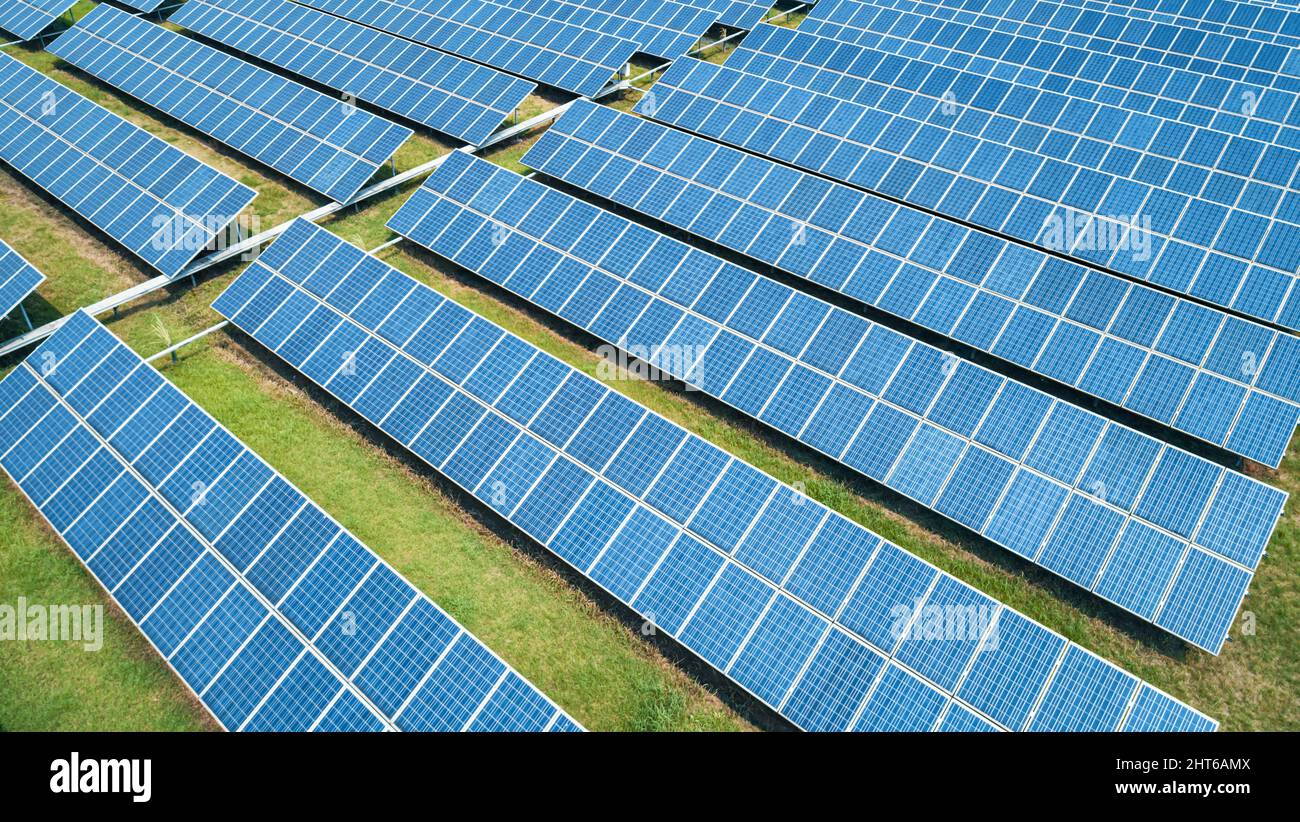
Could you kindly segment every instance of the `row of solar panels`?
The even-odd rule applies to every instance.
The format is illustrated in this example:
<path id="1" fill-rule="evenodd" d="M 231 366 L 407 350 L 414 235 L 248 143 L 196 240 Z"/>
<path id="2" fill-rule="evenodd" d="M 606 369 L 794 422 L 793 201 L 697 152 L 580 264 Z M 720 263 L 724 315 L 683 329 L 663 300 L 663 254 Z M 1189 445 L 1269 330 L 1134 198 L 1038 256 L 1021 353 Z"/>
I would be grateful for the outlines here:
<path id="1" fill-rule="evenodd" d="M 45 279 L 44 275 L 2 240 L 0 240 L 0 320 L 6 319 Z"/>
<path id="2" fill-rule="evenodd" d="M 1184 299 L 1046 254 L 800 171 L 610 109 L 580 101 L 527 154 L 527 163 L 547 174 L 696 235 L 1101 399 L 1272 467 L 1279 464 L 1300 416 L 1300 339 Z"/>
<path id="3" fill-rule="evenodd" d="M 396 441 L 798 726 L 812 730 L 1210 729 L 1215 723 L 700 439 L 305 220 L 295 222 L 213 305 L 237 326 Z M 916 608 L 899 626 L 896 604 Z M 942 617 L 956 612 L 967 616 L 960 627 Z"/>
<path id="4" fill-rule="evenodd" d="M 1091 591 L 1214 653 L 1221 647 L 1286 499 L 1284 493 L 864 319 L 730 264 L 481 159 L 459 154 L 448 159 L 390 222 L 392 229 L 605 340 L 641 355 L 665 371 Z"/>
<path id="5" fill-rule="evenodd" d="M 87 314 L 78 312 L 0 384 L 0 465 L 217 721 L 228 730 L 577 730 L 575 722 Z"/>

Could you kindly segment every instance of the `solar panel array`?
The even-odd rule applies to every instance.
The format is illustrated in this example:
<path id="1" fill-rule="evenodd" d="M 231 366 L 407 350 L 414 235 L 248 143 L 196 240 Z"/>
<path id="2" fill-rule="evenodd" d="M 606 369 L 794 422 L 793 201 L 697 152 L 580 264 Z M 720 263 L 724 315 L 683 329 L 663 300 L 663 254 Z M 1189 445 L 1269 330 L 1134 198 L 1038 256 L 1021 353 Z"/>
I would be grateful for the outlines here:
<path id="1" fill-rule="evenodd" d="M 379 107 L 475 145 L 483 143 L 533 92 L 535 84 L 484 66 L 285 0 L 190 0 L 170 20 L 208 38 Z"/>
<path id="2" fill-rule="evenodd" d="M 0 8 L 0 28 L 17 36 L 22 40 L 29 40 L 41 33 L 75 5 L 76 0 L 7 0 Z"/>
<path id="3" fill-rule="evenodd" d="M 450 158 L 390 221 L 393 229 L 582 328 L 643 357 L 665 371 L 1050 570 L 1213 653 L 1220 649 L 1287 494 L 1160 442 L 699 251 L 490 163 L 466 156 Z"/>
<path id="4" fill-rule="evenodd" d="M 1300 288 L 1295 287 L 1300 259 L 1300 195 L 1287 189 L 1297 170 L 1291 149 L 1254 150 L 1248 141 L 1201 130 L 1194 136 L 1181 126 L 1165 130 L 1153 116 L 1105 117 L 1096 104 L 1056 94 L 1026 111 L 1035 94 L 1021 95 L 1008 83 L 972 75 L 976 82 L 956 86 L 957 74 L 917 60 L 922 78 L 935 71 L 936 82 L 915 93 L 897 84 L 867 83 L 864 91 L 875 103 L 852 102 L 734 69 L 697 62 L 675 64 L 636 109 L 641 113 L 970 223 L 1270 322 L 1300 329 Z"/>
<path id="5" fill-rule="evenodd" d="M 627 63 L 639 47 L 635 42 L 540 17 L 481 0 L 303 0 L 303 4 L 586 97 L 598 93 Z"/>
<path id="6" fill-rule="evenodd" d="M 703 8 L 698 8 L 671 0 L 495 0 L 500 5 L 635 42 L 641 52 L 671 60 L 688 53 L 719 18 L 718 12 Z"/>
<path id="7" fill-rule="evenodd" d="M 1214 722 L 643 408 L 322 229 L 298 220 L 213 304 L 221 314 L 405 447 L 800 727 L 811 729 L 1213 729 Z M 989 619 L 943 641 L 923 632 L 891 631 L 891 605 L 920 605 L 965 607 Z"/>
<path id="8" fill-rule="evenodd" d="M 524 157 L 524 162 L 540 171 L 1050 378 L 1254 460 L 1277 467 L 1300 417 L 1300 339 L 886 200 L 683 132 L 585 101 L 577 101 Z"/>
<path id="9" fill-rule="evenodd" d="M 75 213 L 96 226 L 161 273 L 171 276 L 179 274 L 257 195 L 254 191 L 9 56 L 0 54 L 0 159 L 33 181 Z"/>
<path id="10" fill-rule="evenodd" d="M 295 181 L 340 202 L 348 202 L 411 135 L 413 131 L 229 55 L 109 5 L 100 5 L 50 46 L 49 51 L 86 72 L 267 165 Z"/>
<path id="11" fill-rule="evenodd" d="M 578 728 L 572 720 L 89 316 L 79 312 L 0 384 L 0 464 L 84 564 L 224 728 L 231 730 L 533 730 Z"/>
<path id="12" fill-rule="evenodd" d="M 2 240 L 0 240 L 0 321 L 6 317 L 45 280 L 45 276 Z"/>
<path id="13" fill-rule="evenodd" d="M 1297 94 L 1257 84 L 1219 78 L 1183 67 L 1176 68 L 1128 56 L 1103 54 L 1061 43 L 1059 38 L 1005 34 L 992 19 L 913 0 L 872 0 L 873 16 L 854 15 L 854 25 L 867 28 L 841 26 L 822 20 L 806 20 L 799 31 L 828 36 L 890 52 L 901 52 L 947 66 L 1059 92 L 1081 99 L 1133 106 L 1161 117 L 1290 146 L 1296 145 L 1296 127 L 1288 121 L 1296 107 Z"/>
<path id="14" fill-rule="evenodd" d="M 962 26 L 997 27 L 1003 37 L 1025 36 L 1060 42 L 1071 48 L 1119 58 L 1130 58 L 1175 69 L 1189 68 L 1202 75 L 1292 90 L 1300 89 L 1300 60 L 1293 55 L 1292 43 L 1274 42 L 1277 37 L 1243 29 L 1235 33 L 1197 30 L 1182 23 L 1155 23 L 1094 5 L 1084 7 L 1040 0 L 970 4 L 964 0 L 938 0 L 938 5 L 956 16 Z M 828 25 L 863 30 L 876 13 L 873 4 L 850 0 L 839 0 L 814 9 L 806 22 L 809 32 L 826 33 Z"/>

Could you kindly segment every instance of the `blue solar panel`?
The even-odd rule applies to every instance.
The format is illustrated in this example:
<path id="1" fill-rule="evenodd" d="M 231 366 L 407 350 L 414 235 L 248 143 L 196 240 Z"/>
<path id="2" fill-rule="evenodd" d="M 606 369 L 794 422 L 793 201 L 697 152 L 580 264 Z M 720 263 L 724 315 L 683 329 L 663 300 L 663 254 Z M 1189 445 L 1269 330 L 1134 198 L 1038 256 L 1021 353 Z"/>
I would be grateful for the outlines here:
<path id="1" fill-rule="evenodd" d="M 505 71 L 584 96 L 597 94 L 627 63 L 639 46 L 634 42 L 480 0 L 302 0 L 308 5 Z"/>
<path id="2" fill-rule="evenodd" d="M 966 698 L 964 677 L 946 690 L 930 676 L 957 667 L 956 654 L 981 660 L 994 643 L 968 641 L 995 635 L 998 618 L 1013 619 L 1012 612 L 815 502 L 798 494 L 307 221 L 298 220 L 213 304 L 217 311 L 433 467 L 800 727 L 809 729 L 934 728 L 956 703 L 985 720 L 998 684 Z M 916 597 L 941 584 L 949 599 L 971 604 L 961 648 L 948 655 L 918 647 L 959 638 L 935 639 L 932 612 L 920 606 L 908 622 L 915 630 L 890 632 L 898 614 L 848 623 L 836 616 L 856 593 L 890 589 L 900 573 L 894 555 L 906 558 L 926 579 Z M 789 560 L 779 565 L 750 558 L 763 549 L 735 536 L 750 529 L 733 518 L 753 517 L 755 528 L 770 534 L 769 519 L 802 520 L 790 509 L 808 510 L 819 522 L 791 541 Z M 1093 675 L 1109 683 L 1102 695 L 1080 676 L 1063 686 L 1083 702 L 1136 699 L 1142 683 L 1105 663 Z M 990 678 L 1021 690 L 1015 645 L 997 636 L 1001 671 Z M 1042 628 L 1057 643 L 1054 660 L 1074 646 Z M 1095 728 L 1124 726 L 1100 716 Z M 1043 676 L 1039 693 L 1052 687 L 1051 676 Z"/>
<path id="3" fill-rule="evenodd" d="M 1163 598 L 1196 545 L 1219 545 L 1209 565 L 1242 568 L 1240 591 L 1226 585 L 1199 605 L 1196 629 L 1178 635 L 1217 653 L 1243 596 L 1249 572 L 1258 562 L 1287 494 L 1115 424 L 1103 418 L 729 264 L 478 158 L 450 158 L 392 219 L 390 227 L 576 325 L 643 357 L 669 373 L 1077 583 L 1162 626 L 1181 622 L 1188 601 L 1166 613 Z M 718 526 L 701 510 L 696 529 L 723 547 L 736 548 L 735 523 L 748 521 L 733 510 Z M 1126 546 L 1160 541 L 1173 563 L 1128 562 Z M 627 246 L 648 249 L 623 270 L 610 261 L 611 249 Z M 1041 533 L 1024 527 L 1024 508 L 1040 509 L 1047 518 Z M 1231 549 L 1208 534 L 1236 533 Z M 776 531 L 800 533 L 788 516 Z M 1062 451 L 1073 456 L 1068 471 L 1059 470 Z M 603 321 L 614 314 L 627 318 L 620 327 Z M 758 568 L 771 561 L 770 554 L 752 559 Z M 1254 512 L 1241 520 L 1239 499 Z M 717 292 L 733 295 L 724 302 L 709 299 Z M 685 479 L 673 478 L 670 488 L 685 488 Z M 714 352 L 725 351 L 719 368 Z"/>
<path id="4" fill-rule="evenodd" d="M 718 12 L 683 4 L 672 0 L 497 0 L 499 5 L 635 42 L 641 52 L 671 60 L 684 55 L 696 47 L 697 43 L 719 18 Z"/>
<path id="5" fill-rule="evenodd" d="M 155 11 L 164 4 L 167 0 L 118 0 L 118 4 L 147 13 Z"/>
<path id="6" fill-rule="evenodd" d="M 811 175 L 585 101 L 577 101 L 524 157 L 524 162 L 545 173 L 1006 360 L 1270 466 L 1278 466 L 1300 416 L 1300 389 L 1288 351 L 1300 349 L 1295 337 L 1036 251 Z"/>
<path id="7" fill-rule="evenodd" d="M 256 197 L 256 192 L 186 154 L 7 55 L 0 55 L 0 158 L 163 274 L 177 275 Z"/>
<path id="8" fill-rule="evenodd" d="M 6 317 L 21 304 L 23 300 L 35 290 L 45 279 L 43 274 L 23 258 L 6 243 L 0 239 L 0 321 Z"/>
<path id="9" fill-rule="evenodd" d="M 1188 68 L 1201 75 L 1297 90 L 1299 72 L 1290 51 L 1296 40 L 1295 17 L 1285 22 L 1272 15 L 1268 29 L 1289 28 L 1284 35 L 1239 26 L 1230 31 L 1213 19 L 1199 19 L 1195 23 L 1169 18 L 1153 23 L 1128 9 L 1109 4 L 1091 5 L 1087 8 L 1042 0 L 999 0 L 990 4 L 965 0 L 938 0 L 938 5 L 920 4 L 902 7 L 934 20 L 928 25 L 933 28 L 950 16 L 964 27 L 998 28 L 1002 35 L 996 39 L 1009 44 L 1009 37 L 1042 37 L 1073 50 L 1087 51 L 1123 59 L 1133 59 L 1175 69 Z M 843 27 L 860 31 L 870 26 L 879 9 L 891 1 L 862 3 L 851 0 L 839 0 L 816 7 L 806 22 L 809 31 L 821 32 Z M 1206 10 L 1200 8 L 1194 12 L 1198 19 Z"/>
<path id="10" fill-rule="evenodd" d="M 565 718 L 562 712 L 376 556 L 87 314 L 78 312 L 0 384 L 0 465 L 223 727 L 229 730 L 458 730 L 467 729 L 546 730 Z M 475 666 L 460 665 L 461 654 L 474 657 Z"/>
<path id="11" fill-rule="evenodd" d="M 292 179 L 339 202 L 348 202 L 411 135 L 411 130 L 387 121 L 346 102 L 334 99 L 108 5 L 100 5 L 50 46 L 48 50 L 79 68 L 265 164 Z"/>
<path id="12" fill-rule="evenodd" d="M 1184 134 L 1189 127 L 1162 128 L 1160 117 L 1126 113 L 1055 93 L 1036 106 L 1036 92 L 1023 94 L 1008 82 L 940 69 L 929 63 L 896 58 L 903 83 L 921 83 L 919 91 L 875 81 L 866 84 L 873 103 L 852 102 L 739 70 L 696 61 L 676 63 L 638 104 L 638 113 L 988 229 L 1288 328 L 1300 328 L 1300 288 L 1295 287 L 1300 259 L 1300 196 L 1287 190 L 1297 172 L 1292 148 L 1255 149 L 1262 144 L 1204 129 Z M 1222 155 L 1230 168 L 1218 169 L 1213 158 Z"/>
<path id="13" fill-rule="evenodd" d="M 24 40 L 32 39 L 52 24 L 75 5 L 76 0 L 9 0 L 0 9 L 0 28 L 13 34 Z"/>
<path id="14" fill-rule="evenodd" d="M 750 30 L 772 10 L 773 5 L 761 0 L 698 0 L 697 5 L 720 13 L 719 22 L 726 26 L 736 29 Z"/>
<path id="15" fill-rule="evenodd" d="M 286 0 L 196 0 L 186 3 L 169 21 L 233 48 L 394 113 L 476 145 L 483 143 L 520 105 L 536 87 L 533 83 Z"/>

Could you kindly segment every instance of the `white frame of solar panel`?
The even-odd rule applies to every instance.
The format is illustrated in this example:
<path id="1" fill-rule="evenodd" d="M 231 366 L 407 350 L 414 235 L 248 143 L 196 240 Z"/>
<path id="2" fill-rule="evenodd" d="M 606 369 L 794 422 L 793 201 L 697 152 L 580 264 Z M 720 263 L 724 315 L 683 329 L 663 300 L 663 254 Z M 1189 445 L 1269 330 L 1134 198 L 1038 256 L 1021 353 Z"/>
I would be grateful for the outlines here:
<path id="1" fill-rule="evenodd" d="M 637 42 L 641 52 L 669 60 L 684 56 L 719 18 L 719 13 L 693 7 L 673 0 L 613 0 L 609 3 L 574 0 L 493 0 L 496 4 L 589 29 Z M 690 17 L 685 28 L 675 29 L 651 20 L 670 9 L 674 15 Z M 635 27 L 639 36 L 631 36 L 633 32 L 620 33 L 619 29 Z M 671 47 L 656 45 L 664 39 L 673 40 Z"/>

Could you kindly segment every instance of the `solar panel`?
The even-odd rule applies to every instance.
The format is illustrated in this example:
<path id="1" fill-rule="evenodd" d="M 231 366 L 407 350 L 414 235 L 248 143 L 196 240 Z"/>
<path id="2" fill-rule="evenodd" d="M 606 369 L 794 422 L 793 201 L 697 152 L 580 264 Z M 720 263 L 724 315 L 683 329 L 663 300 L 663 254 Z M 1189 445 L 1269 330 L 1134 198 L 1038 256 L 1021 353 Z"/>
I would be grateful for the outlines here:
<path id="1" fill-rule="evenodd" d="M 753 0 L 699 0 L 698 5 L 720 13 L 719 23 L 735 29 L 750 30 L 772 10 L 774 4 Z"/>
<path id="2" fill-rule="evenodd" d="M 481 0 L 303 0 L 303 4 L 555 87 L 588 97 L 599 92 L 626 64 L 639 47 L 635 42 L 555 21 Z"/>
<path id="3" fill-rule="evenodd" d="M 930 80 L 915 92 L 901 86 L 863 80 L 863 93 L 877 103 L 852 102 L 739 70 L 694 61 L 675 64 L 638 105 L 637 112 L 880 193 L 1269 322 L 1300 329 L 1300 288 L 1295 287 L 1300 259 L 1300 195 L 1288 190 L 1300 151 L 1259 146 L 1206 129 L 1191 130 L 1154 117 L 1048 93 L 1043 94 L 979 75 L 940 70 L 928 63 L 895 58 L 902 83 Z"/>
<path id="4" fill-rule="evenodd" d="M 0 159 L 166 276 L 177 276 L 256 196 L 256 192 L 7 55 L 0 55 Z"/>
<path id="5" fill-rule="evenodd" d="M 1297 101 L 1294 93 L 1240 79 L 1230 80 L 1184 67 L 1165 66 L 1131 55 L 1111 55 L 1080 48 L 1074 35 L 1067 44 L 1032 27 L 1017 35 L 1006 34 L 1007 21 L 911 0 L 877 0 L 860 7 L 873 13 L 852 15 L 853 26 L 809 19 L 799 30 L 894 53 L 901 52 L 945 65 L 1099 102 L 1126 103 L 1163 118 L 1294 147 L 1297 130 L 1286 122 Z M 747 38 L 746 46 L 757 44 L 757 38 Z"/>
<path id="6" fill-rule="evenodd" d="M 1042 38 L 1072 51 L 1107 55 L 1115 59 L 1132 59 L 1177 70 L 1185 69 L 1231 82 L 1240 81 L 1294 91 L 1300 89 L 1300 59 L 1293 54 L 1295 28 L 1284 38 L 1251 30 L 1225 31 L 1197 31 L 1185 22 L 1155 24 L 1091 4 L 1088 8 L 1038 0 L 1031 2 L 972 4 L 961 1 L 938 0 L 939 5 L 920 4 L 902 7 L 933 19 L 924 27 L 935 28 L 945 17 L 955 17 L 961 26 L 996 27 L 999 32 L 993 43 L 1009 44 L 1009 37 Z M 888 0 L 863 3 L 856 0 L 839 0 L 819 5 L 800 26 L 801 30 L 855 39 Z M 980 39 L 974 32 L 967 37 L 972 44 Z"/>
<path id="7" fill-rule="evenodd" d="M 543 730 L 571 720 L 508 666 L 88 315 L 80 311 L 0 384 L 0 464 L 59 535 L 223 727 L 229 730 Z"/>
<path id="8" fill-rule="evenodd" d="M 21 305 L 23 300 L 35 290 L 45 279 L 44 275 L 15 251 L 4 241 L 0 239 L 0 321 Z"/>
<path id="9" fill-rule="evenodd" d="M 133 8 L 142 12 L 149 13 L 155 11 L 167 1 L 165 0 L 116 0 L 117 4 Z"/>
<path id="10" fill-rule="evenodd" d="M 0 28 L 17 36 L 22 40 L 31 40 L 52 24 L 75 5 L 76 0 L 8 0 L 0 9 Z"/>
<path id="11" fill-rule="evenodd" d="M 1218 652 L 1286 498 L 1286 494 L 844 311 L 531 181 L 483 159 L 451 157 L 393 217 L 389 227 L 602 339 L 636 353 L 652 365 L 1073 582 L 1211 652 Z M 1165 596 L 1186 587 L 1204 571 L 1224 583 L 1192 602 Z M 1161 562 L 1134 563 L 1133 554 L 1159 551 Z M 1252 499 L 1252 513 L 1242 516 L 1240 498 Z"/>
<path id="12" fill-rule="evenodd" d="M 696 47 L 697 43 L 719 18 L 719 14 L 706 8 L 697 8 L 670 0 L 497 0 L 497 4 L 638 43 L 641 52 L 671 60 L 684 55 Z"/>
<path id="13" fill-rule="evenodd" d="M 215 302 L 213 307 L 279 357 L 628 606 L 798 726 L 809 730 L 962 727 L 1042 728 L 1142 726 L 1210 730 L 1216 723 L 1135 679 L 640 406 L 322 229 L 299 219 Z M 967 607 L 974 618 L 942 640 L 895 625 L 890 605 L 916 606 L 918 599 L 935 606 Z M 1049 716 L 1033 710 L 1040 698 L 1072 707 Z M 1102 715 L 1090 706 L 1125 702 L 1124 716 Z M 1126 709 L 1150 699 L 1156 703 L 1137 712 Z"/>
<path id="14" fill-rule="evenodd" d="M 530 82 L 307 7 L 280 0 L 190 0 L 169 21 L 201 35 L 379 107 L 475 145 L 482 143 L 521 105 L 537 86 Z"/>
<path id="15" fill-rule="evenodd" d="M 1300 385 L 1294 364 L 1300 339 L 922 212 L 683 132 L 585 101 L 577 101 L 522 159 L 540 171 L 1057 381 L 1272 467 L 1279 465 L 1300 416 Z"/>
<path id="16" fill-rule="evenodd" d="M 267 165 L 300 184 L 340 202 L 349 202 L 413 132 L 345 102 L 337 100 L 109 5 L 100 5 L 47 49 L 86 72 Z"/>

